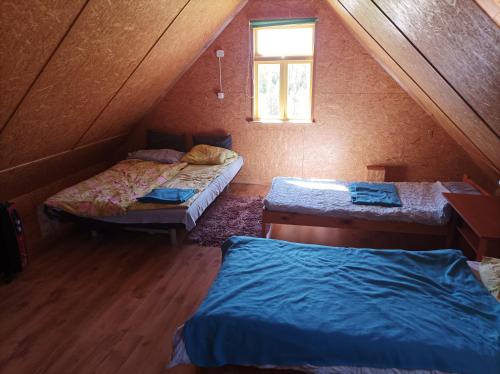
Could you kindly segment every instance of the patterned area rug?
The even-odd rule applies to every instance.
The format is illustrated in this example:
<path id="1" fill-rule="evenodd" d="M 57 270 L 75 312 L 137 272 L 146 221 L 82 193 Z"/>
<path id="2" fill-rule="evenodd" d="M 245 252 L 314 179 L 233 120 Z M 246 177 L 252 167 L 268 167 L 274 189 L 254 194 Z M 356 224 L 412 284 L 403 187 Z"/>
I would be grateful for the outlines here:
<path id="1" fill-rule="evenodd" d="M 195 242 L 202 246 L 219 247 L 229 236 L 238 235 L 253 236 L 257 237 L 261 236 L 261 230 L 263 199 L 259 197 L 245 197 L 224 193 L 209 207 L 198 221 L 197 226 L 188 234 L 188 240 Z"/>

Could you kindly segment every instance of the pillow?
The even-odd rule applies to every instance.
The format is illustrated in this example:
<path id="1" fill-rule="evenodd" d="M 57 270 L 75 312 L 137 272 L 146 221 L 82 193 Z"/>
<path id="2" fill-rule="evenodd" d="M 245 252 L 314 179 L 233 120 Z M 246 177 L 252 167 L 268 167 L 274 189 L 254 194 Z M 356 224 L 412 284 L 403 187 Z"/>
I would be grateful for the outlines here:
<path id="1" fill-rule="evenodd" d="M 165 132 L 161 132 L 148 129 L 147 132 L 147 149 L 171 149 L 183 152 L 186 152 L 187 150 L 184 134 L 174 134 Z"/>
<path id="2" fill-rule="evenodd" d="M 185 153 L 181 152 L 171 149 L 152 149 L 148 150 L 140 150 L 133 152 L 129 153 L 127 158 L 131 159 L 131 158 L 143 160 L 148 161 L 152 161 L 169 164 L 176 163 L 180 162 Z"/>
<path id="3" fill-rule="evenodd" d="M 500 259 L 487 257 L 483 257 L 482 261 L 479 265 L 479 271 L 480 277 L 482 282 L 492 295 L 500 301 Z"/>
<path id="4" fill-rule="evenodd" d="M 213 146 L 223 148 L 230 150 L 232 149 L 232 136 L 230 135 L 218 136 L 211 136 L 199 135 L 197 136 L 193 136 L 193 144 L 195 145 L 204 144 Z"/>
<path id="5" fill-rule="evenodd" d="M 218 147 L 208 145 L 202 144 L 195 146 L 186 154 L 182 157 L 181 161 L 191 163 L 189 164 L 208 165 L 212 165 L 223 164 L 227 160 L 238 156 L 233 151 Z"/>

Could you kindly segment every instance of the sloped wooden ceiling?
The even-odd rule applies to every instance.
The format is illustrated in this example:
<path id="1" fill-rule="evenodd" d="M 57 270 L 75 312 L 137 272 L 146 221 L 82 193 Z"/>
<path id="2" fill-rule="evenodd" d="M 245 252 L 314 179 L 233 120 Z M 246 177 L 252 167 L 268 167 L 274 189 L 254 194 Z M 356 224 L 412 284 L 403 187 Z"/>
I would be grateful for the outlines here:
<path id="1" fill-rule="evenodd" d="M 133 123 L 143 115 L 169 85 L 195 60 L 210 40 L 247 1 L 241 0 L 127 0 L 113 1 L 91 0 L 41 0 L 26 2 L 3 0 L 0 4 L 1 23 L 0 48 L 0 175 L 5 171 L 23 165 L 127 133 Z"/>
<path id="2" fill-rule="evenodd" d="M 458 143 L 462 145 L 493 178 L 500 179 L 500 29 L 474 0 L 422 0 L 417 2 L 410 0 L 328 0 L 332 6 L 359 40 L 381 64 L 448 132 Z"/>

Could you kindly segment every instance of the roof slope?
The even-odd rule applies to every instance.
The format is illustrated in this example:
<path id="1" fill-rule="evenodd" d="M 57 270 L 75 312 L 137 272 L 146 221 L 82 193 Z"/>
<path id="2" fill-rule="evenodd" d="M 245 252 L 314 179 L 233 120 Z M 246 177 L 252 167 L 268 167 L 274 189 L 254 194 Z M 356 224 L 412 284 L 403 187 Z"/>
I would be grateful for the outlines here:
<path id="1" fill-rule="evenodd" d="M 13 0 L 5 0 L 0 3 L 0 61 L 0 173 L 25 164 L 126 134 L 190 65 L 242 7 L 247 0 L 208 1 L 204 0 L 142 0 L 111 2 L 92 0 L 33 2 L 28 6 Z M 328 0 L 332 6 L 358 38 L 377 60 L 494 178 L 500 176 L 500 44 L 500 30 L 473 0 L 456 1 L 424 0 L 418 2 L 418 8 L 411 0 Z"/>
<path id="2" fill-rule="evenodd" d="M 65 152 L 86 145 L 128 133 L 131 127 L 200 54 L 209 42 L 245 4 L 246 0 L 207 1 L 203 0 L 161 0 L 107 1 L 89 0 L 34 2 L 23 4 L 14 0 L 3 0 L 0 6 L 1 21 L 0 50 L 1 69 L 0 74 L 0 171 Z"/>
<path id="3" fill-rule="evenodd" d="M 417 3 L 409 0 L 394 1 L 390 0 L 328 0 L 332 6 L 359 40 L 377 60 L 400 84 L 418 102 L 439 122 L 458 143 L 462 145 L 491 176 L 498 179 L 500 174 L 500 45 L 500 29 L 495 23 L 473 0 L 455 1 L 423 0 Z"/>

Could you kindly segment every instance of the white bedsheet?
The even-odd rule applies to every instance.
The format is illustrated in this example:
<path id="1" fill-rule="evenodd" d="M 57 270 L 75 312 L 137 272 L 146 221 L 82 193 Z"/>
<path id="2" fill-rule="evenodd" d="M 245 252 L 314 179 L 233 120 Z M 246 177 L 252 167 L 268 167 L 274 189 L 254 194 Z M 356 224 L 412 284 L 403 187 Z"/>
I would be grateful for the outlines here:
<path id="1" fill-rule="evenodd" d="M 307 179 L 283 177 L 275 177 L 272 183 L 271 189 L 264 201 L 266 209 L 273 211 L 329 216 L 341 218 L 353 218 L 370 220 L 410 222 L 431 225 L 444 225 L 449 221 L 450 209 L 442 193 L 450 191 L 440 182 L 409 182 L 395 183 L 402 203 L 402 207 L 387 207 L 353 204 L 347 187 L 349 183 L 340 181 L 321 179 Z"/>
<path id="2" fill-rule="evenodd" d="M 243 158 L 239 157 L 228 165 L 218 177 L 211 182 L 207 188 L 200 193 L 194 202 L 190 205 L 188 209 L 162 209 L 129 211 L 125 215 L 95 218 L 103 221 L 124 224 L 145 224 L 158 223 L 162 224 L 175 223 L 184 224 L 188 231 L 193 229 L 196 225 L 197 220 L 209 205 L 213 202 L 236 175 L 243 165 Z"/>

